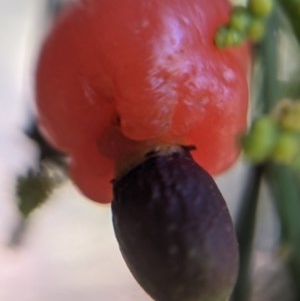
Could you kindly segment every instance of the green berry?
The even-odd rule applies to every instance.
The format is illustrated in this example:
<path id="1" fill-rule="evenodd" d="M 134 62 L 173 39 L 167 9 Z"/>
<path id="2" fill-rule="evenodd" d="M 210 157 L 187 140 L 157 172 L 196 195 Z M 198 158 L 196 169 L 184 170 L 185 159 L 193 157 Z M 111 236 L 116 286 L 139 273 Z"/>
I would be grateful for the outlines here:
<path id="1" fill-rule="evenodd" d="M 227 47 L 226 41 L 229 29 L 226 26 L 222 26 L 224 27 L 219 28 L 217 32 L 216 31 L 215 39 L 215 43 L 217 47 L 221 49 Z"/>
<path id="2" fill-rule="evenodd" d="M 215 38 L 215 43 L 217 47 L 222 49 L 223 48 L 241 45 L 245 39 L 245 38 L 244 34 L 233 28 L 225 27 L 221 27 L 217 32 Z"/>
<path id="3" fill-rule="evenodd" d="M 291 164 L 296 158 L 299 153 L 299 143 L 297 135 L 294 134 L 289 132 L 284 132 L 279 135 L 273 150 L 272 155 L 272 159 L 280 163 L 289 164 Z"/>
<path id="4" fill-rule="evenodd" d="M 233 28 L 230 28 L 227 33 L 226 40 L 225 42 L 228 47 L 233 46 L 237 46 L 241 45 L 244 41 L 245 39 L 245 35 L 239 31 Z"/>
<path id="5" fill-rule="evenodd" d="M 274 6 L 274 0 L 250 0 L 248 5 L 250 10 L 253 15 L 261 18 L 265 18 L 269 16 Z"/>
<path id="6" fill-rule="evenodd" d="M 267 159 L 271 152 L 275 144 L 278 132 L 277 131 L 277 127 L 274 119 L 268 116 L 264 116 L 254 122 L 251 129 L 249 134 L 248 134 L 242 139 L 242 143 L 246 157 L 252 161 L 258 163 L 263 161 Z"/>
<path id="7" fill-rule="evenodd" d="M 265 22 L 261 19 L 257 18 L 253 18 L 250 23 L 248 29 L 248 35 L 249 39 L 253 42 L 259 42 L 264 37 L 266 29 L 265 26 Z"/>
<path id="8" fill-rule="evenodd" d="M 300 131 L 300 102 L 298 101 L 296 102 L 286 102 L 282 107 L 280 110 L 279 114 L 279 121 L 280 125 L 284 130 L 293 131 Z"/>
<path id="9" fill-rule="evenodd" d="M 232 11 L 230 19 L 230 24 L 229 22 L 230 27 L 235 29 L 241 32 L 246 32 L 251 20 L 251 16 L 246 8 L 241 6 L 236 6 Z"/>

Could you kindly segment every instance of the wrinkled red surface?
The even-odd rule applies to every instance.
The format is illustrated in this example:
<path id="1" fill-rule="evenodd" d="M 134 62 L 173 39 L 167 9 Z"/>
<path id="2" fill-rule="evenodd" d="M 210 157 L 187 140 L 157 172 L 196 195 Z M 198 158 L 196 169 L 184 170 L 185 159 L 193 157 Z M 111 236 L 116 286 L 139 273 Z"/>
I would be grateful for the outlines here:
<path id="1" fill-rule="evenodd" d="M 230 6 L 227 0 L 113 0 L 82 0 L 69 5 L 58 19 L 43 45 L 37 70 L 36 93 L 40 127 L 53 145 L 71 155 L 72 159 L 71 176 L 86 195 L 95 195 L 94 199 L 103 201 L 101 189 L 96 187 L 108 179 L 104 176 L 95 177 L 96 170 L 89 171 L 89 164 L 85 162 L 85 155 L 76 155 L 79 149 L 88 153 L 89 148 L 94 148 L 94 155 L 100 163 L 95 165 L 105 169 L 108 164 L 102 162 L 111 160 L 109 173 L 113 175 L 113 162 L 127 154 L 136 150 L 136 146 L 156 140 L 174 143 L 178 141 L 196 145 L 197 149 L 193 154 L 198 163 L 211 173 L 216 174 L 228 168 L 238 156 L 237 137 L 245 129 L 248 99 L 247 74 L 249 55 L 246 45 L 239 48 L 220 50 L 213 45 L 214 35 L 218 27 L 227 22 L 230 10 Z M 94 186 L 94 194 L 89 192 L 91 186 Z M 90 157 L 87 161 L 93 161 Z"/>

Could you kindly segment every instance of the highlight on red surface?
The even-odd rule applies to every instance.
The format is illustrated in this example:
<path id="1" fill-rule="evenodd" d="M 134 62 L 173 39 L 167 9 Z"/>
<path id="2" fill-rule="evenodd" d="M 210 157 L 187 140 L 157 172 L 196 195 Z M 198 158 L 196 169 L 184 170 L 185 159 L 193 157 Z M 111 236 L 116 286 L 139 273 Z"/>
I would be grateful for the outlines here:
<path id="1" fill-rule="evenodd" d="M 81 185 L 77 184 L 88 196 L 100 194 L 100 189 L 90 183 L 97 180 L 94 172 L 88 172 L 84 159 L 80 160 L 72 155 L 83 147 L 87 148 L 96 146 L 99 158 L 107 157 L 114 161 L 126 160 L 127 155 L 134 154 L 139 150 L 146 151 L 148 146 L 155 147 L 155 142 L 166 144 L 183 143 L 195 145 L 198 149 L 192 153 L 196 161 L 210 173 L 217 174 L 228 168 L 236 159 L 239 153 L 237 137 L 245 130 L 248 101 L 247 75 L 249 63 L 249 50 L 246 44 L 237 48 L 221 50 L 214 45 L 214 35 L 218 27 L 228 21 L 231 6 L 227 0 L 192 0 L 188 1 L 176 0 L 155 0 L 151 1 L 137 0 L 79 0 L 67 6 L 57 20 L 45 40 L 41 51 L 36 74 L 36 92 L 38 115 L 40 127 L 53 145 L 71 156 L 71 176 L 76 183 L 84 183 L 81 174 L 75 170 L 86 170 L 92 179 Z M 108 175 L 115 175 L 115 164 L 110 164 Z M 99 163 L 99 168 L 106 170 L 107 165 Z"/>

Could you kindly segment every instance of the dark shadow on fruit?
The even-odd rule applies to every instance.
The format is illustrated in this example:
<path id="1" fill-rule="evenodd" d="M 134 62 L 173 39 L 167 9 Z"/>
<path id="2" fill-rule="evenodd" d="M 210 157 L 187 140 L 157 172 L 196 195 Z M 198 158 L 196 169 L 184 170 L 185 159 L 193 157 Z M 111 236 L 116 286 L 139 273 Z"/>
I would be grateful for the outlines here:
<path id="1" fill-rule="evenodd" d="M 112 205 L 114 230 L 123 256 L 130 270 L 138 282 L 155 301 L 225 301 L 230 294 L 235 283 L 238 267 L 238 254 L 237 243 L 231 219 L 225 202 L 214 181 L 208 173 L 195 163 L 188 150 L 180 147 L 161 153 L 155 153 L 124 176 L 114 182 L 114 199 Z"/>

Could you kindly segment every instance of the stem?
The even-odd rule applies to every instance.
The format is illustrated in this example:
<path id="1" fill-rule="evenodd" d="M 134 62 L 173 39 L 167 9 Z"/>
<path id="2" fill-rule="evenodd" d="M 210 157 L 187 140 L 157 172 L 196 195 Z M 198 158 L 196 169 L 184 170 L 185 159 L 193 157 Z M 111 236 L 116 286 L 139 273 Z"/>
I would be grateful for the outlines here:
<path id="1" fill-rule="evenodd" d="M 233 301 L 245 301 L 249 300 L 251 287 L 250 284 L 251 264 L 252 250 L 252 246 L 255 233 L 255 228 L 256 214 L 259 197 L 260 184 L 263 172 L 263 166 L 253 166 L 250 171 L 245 189 L 242 198 L 241 207 L 240 207 L 236 224 L 237 237 L 239 242 L 240 260 L 240 268 L 237 283 L 231 299 Z"/>
<path id="2" fill-rule="evenodd" d="M 300 44 L 300 1 L 298 0 L 279 0 L 279 3 L 283 10 L 286 14 L 292 27 L 298 41 Z"/>
<path id="3" fill-rule="evenodd" d="M 270 162 L 266 168 L 266 178 L 274 197 L 274 203 L 279 215 L 282 233 L 282 243 L 288 245 L 291 251 L 288 266 L 293 276 L 298 295 L 297 300 L 300 300 L 300 241 L 300 194 L 298 188 L 300 184 L 296 182 L 296 178 L 292 171 L 289 167 L 276 165 Z M 265 97 L 264 106 L 264 111 L 267 112 L 271 110 L 278 100 L 278 96 L 277 63 L 278 58 L 277 53 L 276 33 L 277 27 L 276 22 L 279 18 L 274 18 L 279 13 L 275 13 L 273 18 L 270 19 L 270 30 L 265 40 L 262 45 L 262 53 L 264 58 L 265 72 L 264 76 L 265 80 L 264 93 Z M 298 3 L 298 25 L 300 25 L 300 1 L 282 0 L 280 3 L 290 7 L 292 3 Z M 300 28 L 299 26 L 298 39 L 300 42 Z"/>
<path id="4" fill-rule="evenodd" d="M 56 188 L 64 182 L 65 178 L 64 170 L 58 165 L 51 162 L 41 162 L 39 170 L 34 171 L 30 170 L 26 176 L 19 177 L 17 184 L 16 191 L 19 201 L 18 206 L 20 214 L 21 212 L 20 220 L 16 227 L 8 244 L 11 247 L 16 247 L 21 243 L 23 235 L 27 227 L 29 215 L 37 208 L 46 202 L 48 198 L 55 188 Z"/>
<path id="5" fill-rule="evenodd" d="M 297 300 L 300 300 L 300 222 L 300 201 L 299 184 L 295 176 L 290 168 L 273 164 L 270 164 L 266 170 L 266 178 L 273 194 L 273 197 L 281 223 L 281 239 L 283 244 L 287 246 L 290 251 L 288 261 L 288 266 L 293 276 L 295 287 L 297 291 Z"/>
<path id="6" fill-rule="evenodd" d="M 260 54 L 262 58 L 264 67 L 263 70 L 264 73 L 263 78 L 264 83 L 263 88 L 263 107 L 262 109 L 263 113 L 268 113 L 274 106 L 278 100 L 278 68 L 277 64 L 278 60 L 278 51 L 277 34 L 278 26 L 277 21 L 278 17 L 278 13 L 274 12 L 270 18 L 267 25 L 267 32 L 266 36 L 261 45 L 261 52 Z"/>
<path id="7" fill-rule="evenodd" d="M 260 185 L 265 166 L 259 165 L 257 166 L 253 166 L 248 179 L 247 180 L 247 185 L 240 202 L 242 205 L 239 212 L 237 222 L 237 233 L 240 249 L 240 269 L 237 284 L 232 296 L 232 301 L 248 301 L 250 298 L 251 283 L 250 285 L 251 266 L 251 262 L 253 246 L 253 241 L 255 233 L 256 210 L 258 206 Z M 258 97 L 260 101 L 259 106 L 262 113 L 268 112 L 277 100 L 277 62 L 278 58 L 277 49 L 277 38 L 276 34 L 277 30 L 277 14 L 273 13 L 267 23 L 267 30 L 266 35 L 261 44 L 254 49 L 258 58 L 262 63 L 262 70 L 263 74 L 262 81 L 262 88 L 261 93 Z"/>
<path id="8" fill-rule="evenodd" d="M 17 247 L 21 244 L 23 237 L 28 225 L 28 219 L 22 216 L 21 216 L 19 221 L 16 226 L 8 242 L 8 247 L 13 248 Z"/>

